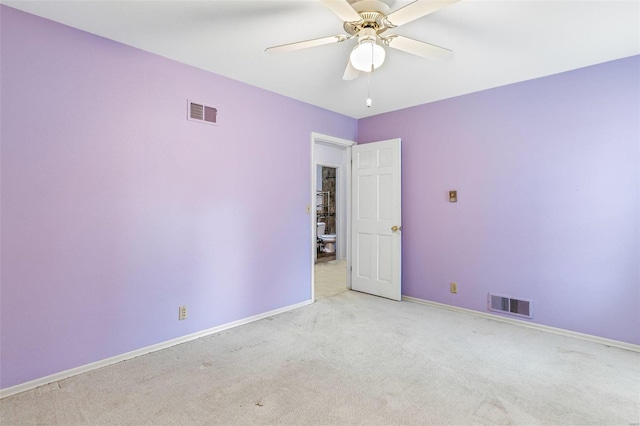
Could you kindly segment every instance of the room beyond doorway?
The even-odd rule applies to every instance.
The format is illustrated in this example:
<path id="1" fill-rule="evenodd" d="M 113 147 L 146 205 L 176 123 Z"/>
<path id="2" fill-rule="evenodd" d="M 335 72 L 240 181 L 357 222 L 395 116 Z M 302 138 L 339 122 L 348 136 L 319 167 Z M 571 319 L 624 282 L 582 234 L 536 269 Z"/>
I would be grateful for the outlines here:
<path id="1" fill-rule="evenodd" d="M 316 296 L 316 275 L 320 281 L 325 274 L 316 274 L 316 267 L 325 266 L 340 267 L 340 276 L 338 280 L 341 284 L 332 279 L 328 282 L 322 281 L 321 286 L 338 284 L 342 290 L 350 288 L 350 276 L 349 272 L 351 263 L 350 253 L 351 241 L 350 235 L 351 193 L 351 148 L 356 142 L 314 133 L 312 133 L 311 144 L 311 183 L 310 204 L 308 210 L 310 214 L 312 243 L 311 250 L 312 263 L 311 280 L 311 293 L 313 298 L 322 296 L 323 290 Z M 321 271 L 329 271 L 325 268 Z"/>
<path id="2" fill-rule="evenodd" d="M 317 263 L 331 261 L 337 259 L 337 220 L 338 204 L 336 187 L 337 173 L 337 168 L 317 165 L 316 196 L 316 216 L 317 224 L 316 241 L 317 253 L 316 255 Z"/>

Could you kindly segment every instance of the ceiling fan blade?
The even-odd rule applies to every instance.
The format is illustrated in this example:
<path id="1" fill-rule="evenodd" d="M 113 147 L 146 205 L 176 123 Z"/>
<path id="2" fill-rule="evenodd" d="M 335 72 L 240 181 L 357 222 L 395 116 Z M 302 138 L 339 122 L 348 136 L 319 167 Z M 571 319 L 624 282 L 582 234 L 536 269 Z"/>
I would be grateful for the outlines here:
<path id="1" fill-rule="evenodd" d="M 403 25 L 414 20 L 439 10 L 459 1 L 460 0 L 417 0 L 389 14 L 385 19 L 385 24 L 392 28 Z"/>
<path id="2" fill-rule="evenodd" d="M 453 51 L 438 46 L 398 35 L 392 35 L 385 38 L 385 44 L 390 47 L 432 60 L 446 60 L 451 58 Z"/>
<path id="3" fill-rule="evenodd" d="M 347 80 L 347 81 L 356 79 L 360 75 L 360 71 L 355 68 L 351 63 L 351 60 L 349 60 L 343 76 L 343 80 Z"/>
<path id="4" fill-rule="evenodd" d="M 344 22 L 358 22 L 362 20 L 360 16 L 352 7 L 347 0 L 321 0 L 325 5 Z"/>
<path id="5" fill-rule="evenodd" d="M 265 49 L 265 52 L 270 54 L 287 52 L 309 48 L 323 45 L 328 44 L 341 42 L 351 38 L 343 35 L 336 35 L 321 38 L 286 44 L 277 46 L 270 47 Z"/>

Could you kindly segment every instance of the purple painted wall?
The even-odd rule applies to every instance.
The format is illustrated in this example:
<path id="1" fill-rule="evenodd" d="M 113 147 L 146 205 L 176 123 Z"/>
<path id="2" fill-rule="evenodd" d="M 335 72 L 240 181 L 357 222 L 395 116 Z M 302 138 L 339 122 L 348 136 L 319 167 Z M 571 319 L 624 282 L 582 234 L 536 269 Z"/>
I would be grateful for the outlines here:
<path id="1" fill-rule="evenodd" d="M 1 5 L 1 182 L 2 226 L 1 230 L 0 387 L 4 388 L 226 323 L 310 299 L 310 229 L 305 207 L 310 197 L 310 136 L 312 131 L 355 140 L 358 121 L 5 7 Z M 220 110 L 218 127 L 186 121 L 187 98 L 215 105 Z M 178 305 L 189 305 L 189 319 L 177 322 Z"/>
<path id="2" fill-rule="evenodd" d="M 486 312 L 488 292 L 534 300 L 534 322 L 640 345 L 640 87 L 640 57 L 636 56 L 587 68 L 359 120 L 359 142 L 402 137 L 403 150 L 403 295 Z M 458 190 L 458 203 L 448 203 L 448 190 Z M 449 282 L 458 282 L 458 295 L 449 293 Z"/>

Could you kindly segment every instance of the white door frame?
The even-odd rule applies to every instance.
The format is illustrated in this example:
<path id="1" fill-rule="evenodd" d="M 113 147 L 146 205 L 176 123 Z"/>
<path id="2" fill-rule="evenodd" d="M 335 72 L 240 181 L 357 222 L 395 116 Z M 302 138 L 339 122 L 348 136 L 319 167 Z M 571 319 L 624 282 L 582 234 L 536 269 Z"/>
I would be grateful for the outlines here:
<path id="1" fill-rule="evenodd" d="M 349 272 L 351 268 L 351 160 L 351 148 L 357 142 L 312 132 L 311 137 L 311 181 L 310 202 L 309 206 L 310 214 L 310 221 L 311 243 L 310 251 L 311 263 L 311 300 L 315 302 L 315 280 L 314 276 L 316 245 L 316 229 L 317 225 L 316 208 L 316 172 L 318 164 L 333 167 L 333 165 L 318 163 L 316 159 L 315 148 L 318 143 L 333 145 L 337 148 L 344 149 L 347 154 L 347 161 L 345 167 L 339 167 L 342 175 L 342 179 L 346 179 L 346 192 L 342 198 L 346 204 L 346 217 L 343 219 L 346 223 L 346 236 L 347 284 L 347 288 L 351 289 L 351 275 Z"/>

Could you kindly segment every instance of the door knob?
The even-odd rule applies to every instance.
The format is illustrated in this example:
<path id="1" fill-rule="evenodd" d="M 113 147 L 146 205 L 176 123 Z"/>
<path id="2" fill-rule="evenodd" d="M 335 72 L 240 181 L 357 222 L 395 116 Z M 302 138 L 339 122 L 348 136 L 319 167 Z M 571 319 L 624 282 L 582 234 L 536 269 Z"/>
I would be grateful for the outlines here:
<path id="1" fill-rule="evenodd" d="M 400 229 L 399 227 L 394 225 L 394 226 L 391 227 L 392 232 L 396 232 Z"/>

